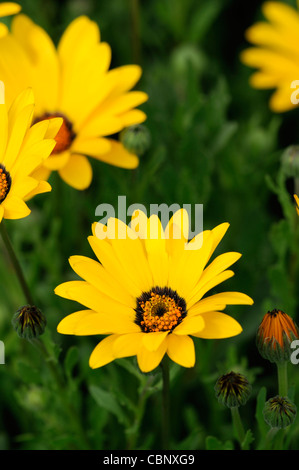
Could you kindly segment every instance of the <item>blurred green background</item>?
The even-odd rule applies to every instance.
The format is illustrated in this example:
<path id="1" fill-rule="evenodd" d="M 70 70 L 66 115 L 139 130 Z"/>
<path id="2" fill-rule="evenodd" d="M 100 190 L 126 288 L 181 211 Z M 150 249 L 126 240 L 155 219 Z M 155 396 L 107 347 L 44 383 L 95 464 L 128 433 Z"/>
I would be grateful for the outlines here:
<path id="1" fill-rule="evenodd" d="M 63 367 L 67 386 L 63 398 L 42 358 L 32 345 L 18 338 L 11 326 L 11 316 L 25 302 L 5 250 L 1 244 L 0 277 L 0 339 L 5 342 L 6 364 L 0 366 L 0 449 L 93 449 L 160 448 L 160 395 L 161 383 L 159 369 L 152 374 L 139 374 L 133 359 L 118 361 L 97 370 L 88 369 L 88 357 L 100 338 L 57 335 L 56 328 L 60 319 L 77 309 L 75 303 L 55 296 L 53 290 L 59 283 L 76 278 L 68 264 L 68 257 L 75 254 L 93 256 L 87 241 L 97 205 L 105 202 L 117 206 L 117 195 L 127 195 L 127 204 L 138 202 L 147 206 L 152 203 L 204 204 L 204 228 L 209 229 L 223 222 L 230 222 L 230 227 L 217 252 L 238 251 L 244 255 L 234 268 L 236 275 L 224 284 L 223 288 L 247 293 L 256 301 L 253 307 L 233 307 L 225 309 L 243 325 L 243 333 L 237 337 L 219 341 L 196 340 L 197 361 L 194 369 L 188 370 L 172 365 L 171 408 L 172 449 L 205 449 L 209 435 L 222 442 L 231 440 L 236 448 L 229 412 L 214 399 L 214 384 L 219 376 L 231 370 L 244 373 L 253 386 L 252 398 L 241 411 L 245 427 L 255 432 L 257 441 L 264 428 L 255 420 L 256 400 L 261 387 L 267 387 L 268 398 L 277 393 L 276 367 L 260 358 L 255 345 L 255 333 L 264 313 L 277 307 L 298 320 L 298 236 L 297 217 L 293 202 L 294 180 L 282 172 L 280 160 L 285 147 L 298 143 L 299 110 L 276 116 L 267 108 L 270 92 L 251 89 L 247 81 L 252 71 L 240 63 L 239 54 L 247 45 L 244 36 L 245 29 L 261 17 L 261 1 L 243 2 L 235 0 L 151 0 L 75 1 L 25 0 L 21 2 L 23 12 L 48 31 L 56 44 L 71 19 L 86 14 L 100 25 L 102 41 L 106 41 L 112 46 L 112 67 L 138 62 L 143 67 L 143 77 L 136 87 L 148 93 L 149 101 L 141 107 L 148 115 L 146 124 L 151 134 L 151 147 L 141 158 L 139 169 L 132 171 L 122 170 L 93 160 L 94 179 L 88 191 L 79 192 L 67 186 L 55 175 L 51 176 L 52 192 L 35 198 L 31 203 L 32 213 L 27 219 L 8 221 L 6 225 L 38 304 L 47 317 L 48 325 L 43 340 L 51 352 L 53 363 Z M 294 388 L 299 381 L 299 368 L 290 364 L 290 382 Z M 289 446 L 299 449 L 299 426 L 295 424 Z M 66 402 L 74 409 L 69 411 Z"/>

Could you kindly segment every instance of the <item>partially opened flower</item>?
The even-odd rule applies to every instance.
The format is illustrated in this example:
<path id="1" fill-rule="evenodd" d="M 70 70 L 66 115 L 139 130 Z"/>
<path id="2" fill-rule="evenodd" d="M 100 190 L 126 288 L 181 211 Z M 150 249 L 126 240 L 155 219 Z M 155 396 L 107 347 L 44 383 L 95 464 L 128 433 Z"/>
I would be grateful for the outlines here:
<path id="1" fill-rule="evenodd" d="M 8 111 L 5 103 L 4 84 L 0 81 L 0 223 L 3 218 L 10 219 L 23 218 L 29 214 L 30 210 L 24 201 L 39 193 L 50 191 L 51 187 L 48 182 L 35 179 L 30 175 L 51 153 L 56 143 L 54 138 L 62 124 L 62 119 L 58 118 L 48 121 L 41 122 L 31 126 L 34 110 L 34 97 L 31 89 L 24 90 L 13 102 Z"/>
<path id="2" fill-rule="evenodd" d="M 64 181 L 76 189 L 83 190 L 90 185 L 92 178 L 92 167 L 86 155 L 115 166 L 130 169 L 136 168 L 139 163 L 138 157 L 126 150 L 121 142 L 111 137 L 128 126 L 142 122 L 147 118 L 143 111 L 134 108 L 147 100 L 147 94 L 141 91 L 130 91 L 141 77 L 141 68 L 136 65 L 121 66 L 110 71 L 111 51 L 109 45 L 100 41 L 100 32 L 97 24 L 84 16 L 75 19 L 65 31 L 59 43 L 57 50 L 47 33 L 24 15 L 18 15 L 12 20 L 11 33 L 0 40 L 0 77 L 8 82 L 7 89 L 8 101 L 20 90 L 29 85 L 34 91 L 36 102 L 34 117 L 36 121 L 59 116 L 63 117 L 63 124 L 56 138 L 56 145 L 50 157 L 35 175 L 46 180 L 52 171 L 57 170 Z"/>
<path id="3" fill-rule="evenodd" d="M 290 6 L 280 2 L 266 2 L 262 8 L 264 14 L 268 22 L 258 22 L 247 30 L 246 37 L 254 46 L 243 51 L 241 55 L 241 59 L 246 65 L 259 69 L 250 77 L 250 83 L 254 88 L 263 89 L 276 89 L 270 100 L 270 108 L 275 112 L 284 112 L 294 108 L 299 102 L 291 99 L 294 89 L 293 82 L 297 81 L 299 76 L 299 12 Z"/>
<path id="4" fill-rule="evenodd" d="M 292 341 L 299 338 L 299 331 L 297 326 L 291 317 L 281 310 L 275 309 L 274 310 L 267 312 L 264 316 L 259 326 L 256 337 L 256 341 L 258 349 L 263 358 L 270 360 L 268 361 L 279 363 L 289 361 L 291 354 L 291 345 Z"/>
<path id="5" fill-rule="evenodd" d="M 240 253 L 231 252 L 220 255 L 207 266 L 213 253 L 223 237 L 228 227 L 227 223 L 222 224 L 211 230 L 204 231 L 188 242 L 189 225 L 187 212 L 183 210 L 176 212 L 164 230 L 159 219 L 155 214 L 148 218 L 143 212 L 138 210 L 133 215 L 129 226 L 117 219 L 110 218 L 105 226 L 99 223 L 93 225 L 93 235 L 88 239 L 92 249 L 100 262 L 81 256 L 72 256 L 69 261 L 75 272 L 83 279 L 63 283 L 54 290 L 56 294 L 84 305 L 86 309 L 72 314 L 63 319 L 58 326 L 58 332 L 65 334 L 84 335 L 108 335 L 95 348 L 90 357 L 90 367 L 95 368 L 103 366 L 118 358 L 136 356 L 141 370 L 146 373 L 157 367 L 166 353 L 175 362 L 185 367 L 193 367 L 195 363 L 195 349 L 191 336 L 209 339 L 225 338 L 237 335 L 243 330 L 235 319 L 220 311 L 230 304 L 253 304 L 252 299 L 243 293 L 233 292 L 224 292 L 205 297 L 208 291 L 235 274 L 228 268 L 240 258 Z"/>
<path id="6" fill-rule="evenodd" d="M 1 3 L 0 4 L 0 18 L 12 15 L 19 13 L 21 9 L 20 5 L 17 4 L 12 2 L 3 2 Z M 1 23 L 0 24 L 0 37 L 4 36 L 8 33 L 8 29 L 5 24 Z"/>

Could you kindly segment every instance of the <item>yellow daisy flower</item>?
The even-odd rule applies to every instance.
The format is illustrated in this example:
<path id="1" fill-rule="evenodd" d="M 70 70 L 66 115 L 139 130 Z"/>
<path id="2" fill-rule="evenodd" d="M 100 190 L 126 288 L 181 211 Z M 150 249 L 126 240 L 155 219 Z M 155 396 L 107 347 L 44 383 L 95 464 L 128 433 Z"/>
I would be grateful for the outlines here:
<path id="1" fill-rule="evenodd" d="M 297 195 L 295 194 L 294 193 L 294 197 L 296 205 L 296 210 L 299 217 L 299 199 Z"/>
<path id="2" fill-rule="evenodd" d="M 63 283 L 54 290 L 57 295 L 77 302 L 88 308 L 65 317 L 58 325 L 58 332 L 63 334 L 84 335 L 108 335 L 95 348 L 90 357 L 90 368 L 98 368 L 118 358 L 136 356 L 141 371 L 148 372 L 157 367 L 166 353 L 175 362 L 185 367 L 193 367 L 195 363 L 195 349 L 191 336 L 208 339 L 225 338 L 237 335 L 242 331 L 240 324 L 234 319 L 221 311 L 229 304 L 253 304 L 252 299 L 243 293 L 233 292 L 224 292 L 205 297 L 207 292 L 235 274 L 228 268 L 240 258 L 240 253 L 231 252 L 219 255 L 207 266 L 213 253 L 223 237 L 230 224 L 224 223 L 211 230 L 204 231 L 188 242 L 189 225 L 188 214 L 184 209 L 174 214 L 164 231 L 158 216 L 154 215 L 148 218 L 143 212 L 137 211 L 133 214 L 131 224 L 127 225 L 117 219 L 110 218 L 105 226 L 99 223 L 93 225 L 93 235 L 88 238 L 91 247 L 100 262 L 81 256 L 72 256 L 69 261 L 72 268 L 83 279 Z"/>
<path id="3" fill-rule="evenodd" d="M 51 153 L 56 144 L 54 138 L 62 124 L 61 118 L 41 122 L 31 126 L 34 110 L 34 97 L 31 89 L 24 90 L 13 102 L 8 111 L 5 101 L 4 84 L 0 81 L 0 223 L 4 219 L 19 219 L 29 215 L 30 210 L 24 201 L 39 193 L 50 191 L 51 187 L 48 182 L 36 180 L 30 175 Z"/>
<path id="4" fill-rule="evenodd" d="M 147 118 L 143 111 L 134 108 L 147 100 L 147 94 L 141 91 L 130 91 L 141 77 L 141 68 L 136 65 L 129 65 L 109 70 L 111 58 L 111 51 L 108 44 L 100 41 L 100 32 L 97 24 L 84 16 L 75 19 L 65 31 L 56 49 L 47 33 L 24 15 L 18 15 L 12 20 L 11 33 L 0 39 L 0 78 L 8 81 L 7 100 L 10 101 L 17 91 L 27 86 L 33 87 L 36 105 L 34 117 L 36 121 L 59 116 L 63 117 L 63 124 L 56 138 L 56 145 L 50 157 L 34 176 L 47 179 L 52 171 L 57 170 L 63 180 L 76 189 L 83 190 L 90 185 L 92 178 L 92 167 L 86 155 L 118 167 L 132 169 L 138 167 L 139 161 L 137 156 L 127 151 L 121 143 L 111 137 L 128 126 L 142 122 Z"/>
<path id="5" fill-rule="evenodd" d="M 4 2 L 0 3 L 0 16 L 1 18 L 7 16 L 14 15 L 20 12 L 21 8 L 18 4 L 11 2 Z M 5 24 L 1 23 L 0 24 L 0 37 L 4 36 L 8 33 L 8 29 Z"/>
<path id="6" fill-rule="evenodd" d="M 241 59 L 244 64 L 259 69 L 250 77 L 250 83 L 254 88 L 261 89 L 277 89 L 271 97 L 269 104 L 272 111 L 277 112 L 284 112 L 293 109 L 297 106 L 298 100 L 291 99 L 293 95 L 299 93 L 293 89 L 298 87 L 295 82 L 299 80 L 299 12 L 290 6 L 279 2 L 266 2 L 262 7 L 262 11 L 268 22 L 258 22 L 246 31 L 246 37 L 248 41 L 256 46 L 243 51 L 241 54 Z"/>

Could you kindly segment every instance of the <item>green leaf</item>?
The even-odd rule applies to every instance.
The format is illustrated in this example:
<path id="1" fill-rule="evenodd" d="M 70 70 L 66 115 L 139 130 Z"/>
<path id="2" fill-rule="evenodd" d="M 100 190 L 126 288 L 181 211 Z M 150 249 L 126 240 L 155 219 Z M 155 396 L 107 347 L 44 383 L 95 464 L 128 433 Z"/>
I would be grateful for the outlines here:
<path id="1" fill-rule="evenodd" d="M 242 450 L 248 450 L 250 449 L 250 445 L 255 439 L 251 430 L 249 429 L 246 433 L 245 437 L 241 445 Z"/>
<path id="2" fill-rule="evenodd" d="M 102 408 L 111 413 L 115 415 L 120 423 L 121 424 L 128 426 L 129 421 L 124 411 L 119 404 L 116 397 L 114 393 L 106 391 L 95 385 L 91 385 L 89 388 L 90 393 L 98 405 Z"/>
<path id="3" fill-rule="evenodd" d="M 232 441 L 227 441 L 224 443 L 217 439 L 216 437 L 212 436 L 208 436 L 206 439 L 206 450 L 234 450 L 234 447 Z"/>

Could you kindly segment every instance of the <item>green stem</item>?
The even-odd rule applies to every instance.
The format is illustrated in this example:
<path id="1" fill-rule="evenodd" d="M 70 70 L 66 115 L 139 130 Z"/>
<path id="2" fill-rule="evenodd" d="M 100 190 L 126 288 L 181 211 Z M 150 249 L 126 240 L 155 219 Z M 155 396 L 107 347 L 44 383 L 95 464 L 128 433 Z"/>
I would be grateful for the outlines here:
<path id="1" fill-rule="evenodd" d="M 242 447 L 242 444 L 245 438 L 245 433 L 244 429 L 240 415 L 239 411 L 239 407 L 236 406 L 231 408 L 232 419 L 237 438 L 241 447 Z"/>
<path id="2" fill-rule="evenodd" d="M 27 302 L 32 306 L 34 304 L 32 296 L 24 275 L 23 271 L 14 250 L 8 234 L 3 219 L 0 225 L 0 230 L 2 238 L 13 266 L 22 289 Z"/>
<path id="3" fill-rule="evenodd" d="M 148 397 L 148 391 L 154 380 L 154 376 L 150 376 L 144 386 L 140 393 L 134 421 L 133 430 L 129 440 L 128 447 L 129 450 L 135 450 L 136 444 L 138 437 L 139 432 L 141 423 L 144 415 L 146 402 Z"/>
<path id="4" fill-rule="evenodd" d="M 265 448 L 262 450 L 271 450 L 273 443 L 275 437 L 279 430 L 279 428 L 271 428 L 268 432 L 265 439 Z"/>
<path id="5" fill-rule="evenodd" d="M 278 392 L 279 396 L 283 397 L 287 397 L 288 395 L 288 384 L 287 367 L 287 363 L 286 361 L 282 363 L 277 363 L 278 381 Z"/>
<path id="6" fill-rule="evenodd" d="M 170 388 L 169 365 L 169 361 L 166 355 L 161 363 L 162 373 L 163 384 L 162 397 L 162 436 L 163 450 L 169 450 L 169 435 L 170 413 L 169 392 Z"/>
<path id="7" fill-rule="evenodd" d="M 59 396 L 73 426 L 76 430 L 81 442 L 82 450 L 89 450 L 90 446 L 85 435 L 83 431 L 82 424 L 78 418 L 77 420 L 77 413 L 72 404 L 69 400 L 66 394 L 67 390 L 66 385 L 62 376 L 59 370 L 55 365 L 53 361 L 49 355 L 47 350 L 43 342 L 39 338 L 35 338 L 32 340 L 30 340 L 31 344 L 37 348 L 42 354 L 56 384 L 59 390 Z"/>

